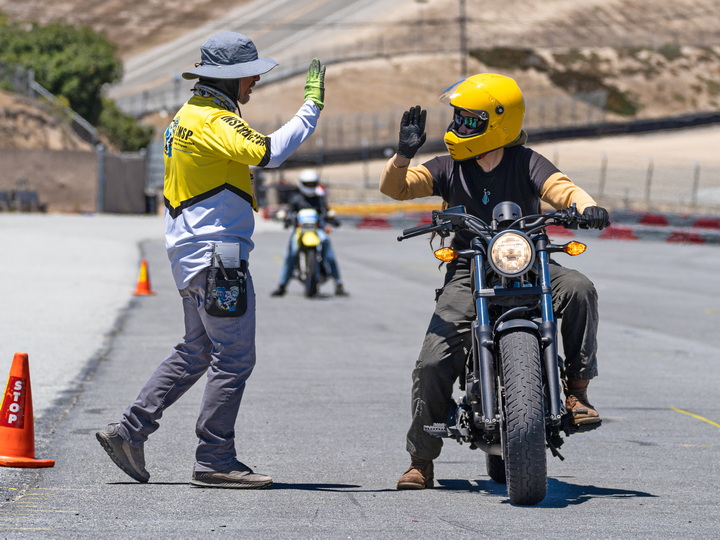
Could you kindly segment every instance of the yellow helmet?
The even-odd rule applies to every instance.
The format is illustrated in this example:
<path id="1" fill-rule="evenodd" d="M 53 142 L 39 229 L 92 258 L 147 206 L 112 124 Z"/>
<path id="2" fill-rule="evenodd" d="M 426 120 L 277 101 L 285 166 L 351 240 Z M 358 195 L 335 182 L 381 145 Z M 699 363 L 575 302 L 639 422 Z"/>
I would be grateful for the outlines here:
<path id="1" fill-rule="evenodd" d="M 446 133 L 444 140 L 449 153 L 454 160 L 461 161 L 474 158 L 513 143 L 521 137 L 525 111 L 525 106 L 522 92 L 514 79 L 498 74 L 484 73 L 471 76 L 451 86 L 441 94 L 440 101 L 455 108 L 455 116 Z M 472 132 L 461 134 L 460 128 L 464 120 L 459 114 L 462 109 L 480 118 L 473 122 Z"/>

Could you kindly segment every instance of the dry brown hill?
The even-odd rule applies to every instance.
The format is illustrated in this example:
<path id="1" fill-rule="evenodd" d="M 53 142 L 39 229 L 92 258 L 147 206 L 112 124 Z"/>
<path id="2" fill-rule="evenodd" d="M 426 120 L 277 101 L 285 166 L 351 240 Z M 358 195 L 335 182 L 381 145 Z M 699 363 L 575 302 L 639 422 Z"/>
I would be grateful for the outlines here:
<path id="1" fill-rule="evenodd" d="M 25 97 L 0 90 L 0 148 L 13 148 L 22 149 L 41 148 L 57 150 L 91 150 L 92 146 L 74 133 L 67 122 L 57 122 L 57 112 L 47 106 Z"/>
<path id="2" fill-rule="evenodd" d="M 247 3 L 252 0 L 195 0 L 191 2 L 179 0 L 24 0 L 20 2 L 13 0 L 0 0 L 0 10 L 13 20 L 26 21 L 36 21 L 42 24 L 60 21 L 92 27 L 96 31 L 103 32 L 117 47 L 121 57 L 126 58 L 175 37 L 223 14 L 227 9 Z"/>
<path id="3" fill-rule="evenodd" d="M 526 56 L 501 59 L 488 54 L 468 59 L 467 72 L 499 71 L 516 78 L 528 97 L 549 97 L 603 89 L 616 98 L 636 106 L 636 117 L 657 117 L 715 110 L 720 106 L 720 0 L 582 0 L 506 0 L 502 2 L 466 0 L 468 48 L 511 47 Z M 400 0 L 389 3 L 381 19 L 339 28 L 327 46 L 355 43 L 358 50 L 369 50 L 380 42 L 384 53 L 366 60 L 333 65 L 328 69 L 326 116 L 395 111 L 419 103 L 426 107 L 436 106 L 439 91 L 459 78 L 460 64 L 458 52 L 411 53 L 413 43 L 444 50 L 459 42 L 459 0 Z M 251 0 L 200 0 L 190 3 L 173 0 L 62 0 L 57 2 L 0 0 L 0 9 L 14 19 L 42 21 L 64 20 L 89 25 L 106 33 L 126 58 L 216 17 Z M 295 112 L 302 94 L 302 76 L 258 88 L 244 116 L 253 122 L 268 125 Z M 145 120 L 164 128 L 168 118 L 155 116 Z"/>

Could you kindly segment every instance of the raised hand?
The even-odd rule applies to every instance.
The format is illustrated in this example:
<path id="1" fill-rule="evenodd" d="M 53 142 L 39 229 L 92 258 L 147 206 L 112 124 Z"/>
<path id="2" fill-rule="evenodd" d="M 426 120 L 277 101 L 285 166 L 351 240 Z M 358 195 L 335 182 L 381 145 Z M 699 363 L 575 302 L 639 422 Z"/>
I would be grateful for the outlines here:
<path id="1" fill-rule="evenodd" d="M 422 109 L 418 104 L 404 113 L 401 121 L 397 154 L 407 158 L 413 158 L 422 145 L 426 142 L 426 137 L 425 128 L 427 111 Z"/>
<path id="2" fill-rule="evenodd" d="M 314 58 L 309 67 L 305 87 L 305 101 L 310 100 L 312 101 L 322 110 L 324 106 L 324 82 L 326 66 L 322 65 L 318 59 Z"/>

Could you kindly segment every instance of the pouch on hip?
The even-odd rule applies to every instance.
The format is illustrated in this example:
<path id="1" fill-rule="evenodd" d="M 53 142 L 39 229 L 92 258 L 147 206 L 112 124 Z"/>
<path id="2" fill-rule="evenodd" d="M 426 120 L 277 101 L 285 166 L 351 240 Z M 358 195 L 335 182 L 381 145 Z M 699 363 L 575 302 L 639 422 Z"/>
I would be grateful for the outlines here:
<path id="1" fill-rule="evenodd" d="M 207 276 L 205 300 L 205 310 L 209 315 L 217 317 L 239 317 L 245 314 L 247 310 L 247 261 L 243 260 L 239 261 L 239 268 L 226 268 L 218 254 L 213 254 L 214 264 L 207 268 Z"/>

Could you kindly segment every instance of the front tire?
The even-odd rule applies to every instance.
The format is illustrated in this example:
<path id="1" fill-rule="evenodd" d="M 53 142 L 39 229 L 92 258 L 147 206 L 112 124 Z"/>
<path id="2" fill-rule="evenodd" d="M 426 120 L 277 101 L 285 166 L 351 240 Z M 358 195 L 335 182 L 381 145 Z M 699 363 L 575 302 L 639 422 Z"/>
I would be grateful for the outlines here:
<path id="1" fill-rule="evenodd" d="M 306 249 L 304 253 L 305 257 L 305 293 L 307 297 L 314 297 L 318 291 L 318 271 L 317 250 L 314 246 Z"/>
<path id="2" fill-rule="evenodd" d="M 499 341 L 499 346 L 504 388 L 503 411 L 503 449 L 509 498 L 515 503 L 521 505 L 532 505 L 540 503 L 545 497 L 547 492 L 547 460 L 545 444 L 545 418 L 540 350 L 537 335 L 525 329 L 516 329 L 502 335 Z"/>

